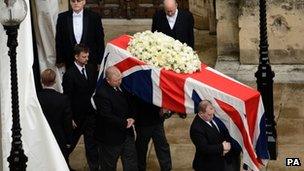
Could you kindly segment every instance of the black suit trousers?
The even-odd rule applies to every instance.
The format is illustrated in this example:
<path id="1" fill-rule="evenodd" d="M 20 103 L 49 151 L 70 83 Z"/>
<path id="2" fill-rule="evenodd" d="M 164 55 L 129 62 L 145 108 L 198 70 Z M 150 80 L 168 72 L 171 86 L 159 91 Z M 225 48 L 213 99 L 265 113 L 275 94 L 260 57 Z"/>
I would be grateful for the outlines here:
<path id="1" fill-rule="evenodd" d="M 163 123 L 155 125 L 151 126 L 148 126 L 136 127 L 137 136 L 136 143 L 136 147 L 138 159 L 138 163 L 139 171 L 145 171 L 146 169 L 146 158 L 148 147 L 149 142 L 152 138 L 153 141 L 157 157 L 159 162 L 160 168 L 161 171 L 168 171 L 172 169 L 171 157 L 170 152 L 170 148 L 166 138 L 165 135 Z"/>
<path id="2" fill-rule="evenodd" d="M 117 164 L 119 156 L 121 157 L 122 164 L 123 168 L 124 171 L 136 171 L 138 170 L 137 165 L 137 159 L 135 145 L 133 136 L 127 135 L 125 141 L 120 145 L 112 145 L 101 143 L 100 145 L 101 151 L 100 149 L 101 155 L 100 153 L 101 159 L 101 167 L 103 171 L 116 171 Z"/>
<path id="3" fill-rule="evenodd" d="M 81 127 L 77 127 L 73 132 L 71 139 L 71 147 L 69 152 L 71 153 L 73 151 L 77 144 L 82 134 L 84 136 L 84 140 L 86 155 L 87 160 L 90 170 L 91 171 L 96 171 L 100 168 L 100 164 L 98 156 L 98 146 L 96 140 L 94 136 L 95 122 L 95 118 L 92 116 L 94 115 L 90 115 L 85 122 Z"/>

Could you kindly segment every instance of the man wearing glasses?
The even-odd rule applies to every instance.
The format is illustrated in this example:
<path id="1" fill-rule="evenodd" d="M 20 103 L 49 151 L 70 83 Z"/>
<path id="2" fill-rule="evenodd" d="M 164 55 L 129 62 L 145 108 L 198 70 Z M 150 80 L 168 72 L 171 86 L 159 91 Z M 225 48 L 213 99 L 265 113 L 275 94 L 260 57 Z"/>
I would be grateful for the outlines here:
<path id="1" fill-rule="evenodd" d="M 77 44 L 83 44 L 90 49 L 90 59 L 91 60 L 87 61 L 95 67 L 97 72 L 103 56 L 104 50 L 104 35 L 101 17 L 97 14 L 84 8 L 87 0 L 70 0 L 70 6 L 73 9 L 59 14 L 58 16 L 56 28 L 56 64 L 58 68 L 65 66 L 67 69 L 73 65 L 74 61 L 73 51 L 73 47 Z"/>

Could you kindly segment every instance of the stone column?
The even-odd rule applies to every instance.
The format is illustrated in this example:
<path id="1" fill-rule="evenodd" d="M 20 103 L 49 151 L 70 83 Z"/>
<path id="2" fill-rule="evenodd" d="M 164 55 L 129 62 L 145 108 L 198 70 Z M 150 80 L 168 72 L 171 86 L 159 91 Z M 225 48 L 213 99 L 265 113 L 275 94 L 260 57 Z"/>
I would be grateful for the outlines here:
<path id="1" fill-rule="evenodd" d="M 238 56 L 239 50 L 239 31 L 238 22 L 239 0 L 216 0 L 216 9 L 217 15 L 216 13 L 217 25 L 217 38 L 218 56 Z"/>
<path id="2" fill-rule="evenodd" d="M 216 6 L 215 1 L 217 0 L 209 0 L 208 2 L 209 6 L 208 10 L 209 26 L 209 33 L 213 35 L 217 34 L 216 33 L 216 9 L 215 11 Z"/>
<path id="3" fill-rule="evenodd" d="M 208 10 L 209 6 L 208 5 L 208 1 L 204 0 L 189 0 L 189 9 L 192 13 L 195 21 L 195 28 L 199 29 L 208 30 L 209 28 L 209 23 Z"/>
<path id="4" fill-rule="evenodd" d="M 271 64 L 304 64 L 304 29 L 303 25 L 304 21 L 304 0 L 283 0 L 279 1 L 268 1 L 267 8 L 268 35 L 269 49 L 269 56 Z M 244 0 L 240 8 L 242 14 L 239 19 L 240 31 L 240 60 L 241 64 L 258 64 L 259 54 L 259 16 L 258 14 L 259 6 L 257 2 L 246 0 Z"/>

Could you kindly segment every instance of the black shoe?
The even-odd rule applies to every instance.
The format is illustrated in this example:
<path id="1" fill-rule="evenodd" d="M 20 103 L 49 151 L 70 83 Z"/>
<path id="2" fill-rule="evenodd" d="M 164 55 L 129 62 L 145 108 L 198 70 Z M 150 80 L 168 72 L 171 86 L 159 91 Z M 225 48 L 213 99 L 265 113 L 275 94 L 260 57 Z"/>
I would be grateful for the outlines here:
<path id="1" fill-rule="evenodd" d="M 187 118 L 187 114 L 185 113 L 178 113 L 179 117 L 183 119 Z"/>
<path id="2" fill-rule="evenodd" d="M 170 110 L 170 112 L 164 113 L 163 116 L 164 119 L 169 119 L 172 115 L 173 114 Z"/>

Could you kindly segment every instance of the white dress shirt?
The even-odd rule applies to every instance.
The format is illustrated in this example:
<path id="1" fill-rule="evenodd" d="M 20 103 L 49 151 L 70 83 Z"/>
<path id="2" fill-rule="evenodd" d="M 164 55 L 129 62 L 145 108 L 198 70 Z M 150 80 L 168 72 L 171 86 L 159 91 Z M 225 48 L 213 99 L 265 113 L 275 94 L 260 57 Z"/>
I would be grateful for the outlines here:
<path id="1" fill-rule="evenodd" d="M 74 34 L 77 44 L 79 44 L 80 43 L 83 31 L 83 10 L 78 13 L 73 12 L 73 28 Z"/>
<path id="2" fill-rule="evenodd" d="M 83 67 L 77 64 L 77 62 L 74 62 L 74 63 L 82 75 L 82 69 L 84 69 L 84 73 L 86 78 L 87 78 L 87 75 L 85 66 L 83 66 Z"/>
<path id="3" fill-rule="evenodd" d="M 170 26 L 170 27 L 172 30 L 175 24 L 178 13 L 178 9 L 176 9 L 176 11 L 174 15 L 172 16 L 170 16 L 166 15 L 166 17 Z"/>

